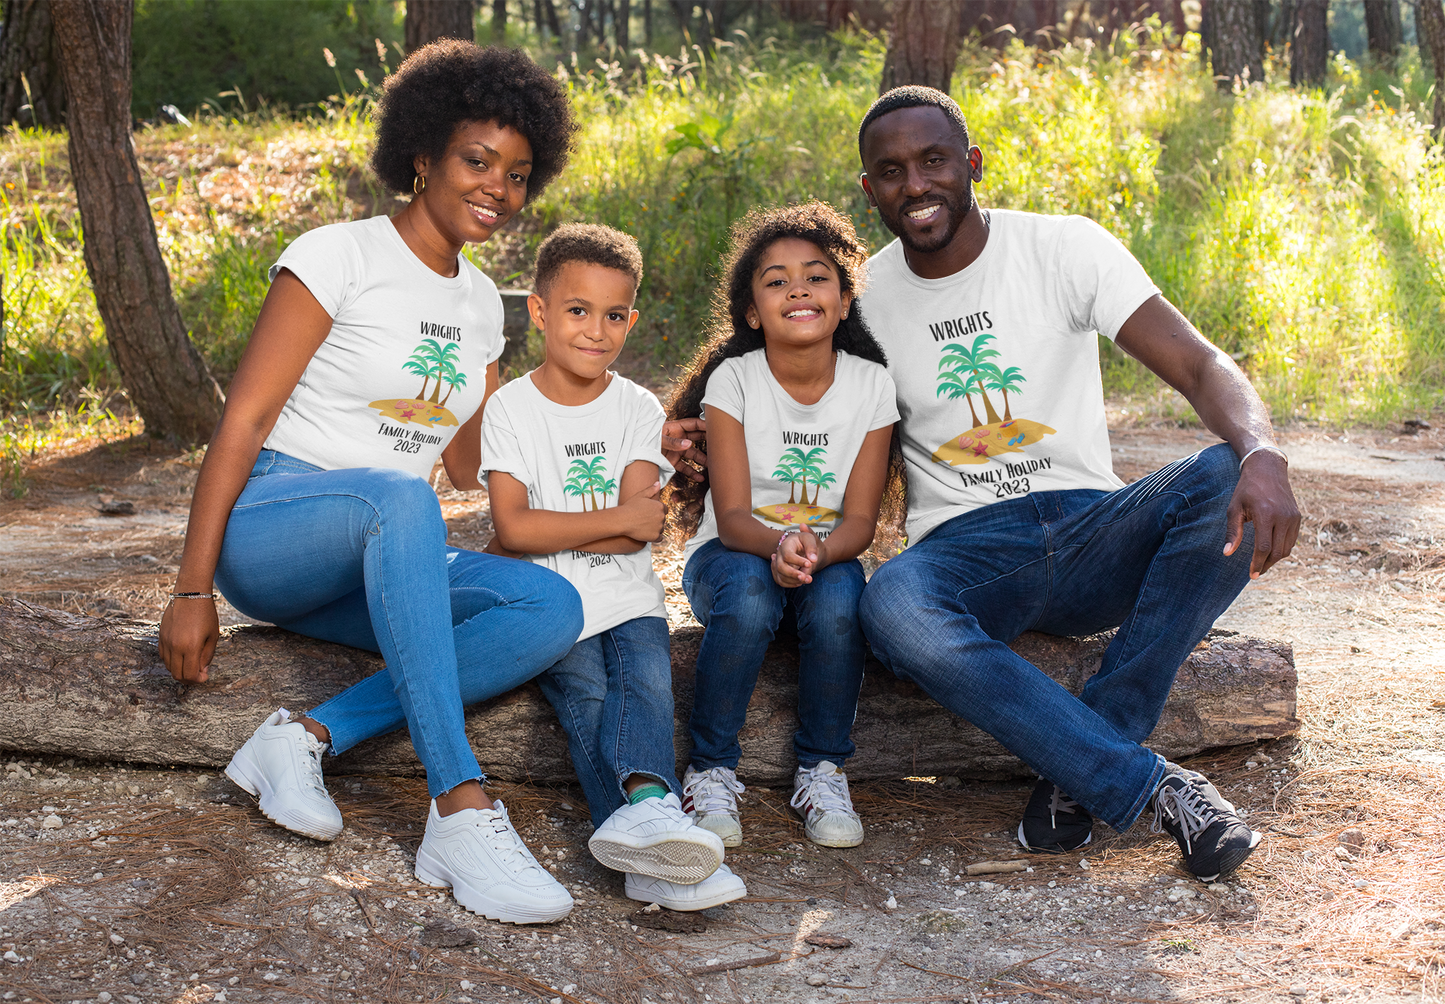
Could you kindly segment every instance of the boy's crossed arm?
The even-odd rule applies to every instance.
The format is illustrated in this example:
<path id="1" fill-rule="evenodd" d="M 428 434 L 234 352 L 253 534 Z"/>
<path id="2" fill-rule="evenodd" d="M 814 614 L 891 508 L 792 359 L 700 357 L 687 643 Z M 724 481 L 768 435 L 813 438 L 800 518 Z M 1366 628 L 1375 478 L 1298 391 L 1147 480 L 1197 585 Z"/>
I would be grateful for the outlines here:
<path id="1" fill-rule="evenodd" d="M 511 475 L 500 471 L 489 472 L 488 485 L 495 535 L 487 553 L 515 556 L 552 553 L 568 549 L 607 554 L 634 553 L 662 536 L 665 511 L 659 497 L 661 489 L 657 464 L 639 460 L 628 464 L 623 473 L 616 506 L 593 511 L 573 512 L 529 508 L 526 486 Z"/>

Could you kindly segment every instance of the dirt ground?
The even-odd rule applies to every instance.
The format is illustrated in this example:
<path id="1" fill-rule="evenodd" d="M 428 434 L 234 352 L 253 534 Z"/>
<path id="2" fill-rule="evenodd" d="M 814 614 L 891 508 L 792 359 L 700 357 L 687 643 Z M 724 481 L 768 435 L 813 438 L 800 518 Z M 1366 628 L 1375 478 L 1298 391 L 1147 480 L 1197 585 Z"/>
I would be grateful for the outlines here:
<path id="1" fill-rule="evenodd" d="M 1445 421 L 1429 430 L 1289 430 L 1283 435 L 1306 524 L 1296 555 L 1246 590 L 1219 626 L 1292 641 L 1299 669 L 1299 736 L 1194 758 L 1267 837 L 1238 875 L 1206 887 L 1183 873 L 1173 841 L 1150 834 L 1147 816 L 1121 837 L 1098 828 L 1086 854 L 1026 857 L 1011 839 L 1029 786 L 920 777 L 853 788 L 869 837 L 857 850 L 823 851 L 808 843 L 786 805 L 790 792 L 751 787 L 744 797 L 745 844 L 727 860 L 748 882 L 750 897 L 695 917 L 642 911 L 585 851 L 589 828 L 577 789 L 495 784 L 530 845 L 575 895 L 579 906 L 559 925 L 515 928 L 480 920 L 414 880 L 411 868 L 426 802 L 420 781 L 331 777 L 348 828 L 332 845 L 295 837 L 267 823 L 244 793 L 214 773 L 0 754 L 0 999 L 37 1002 L 374 1001 L 720 1002 L 811 1001 L 1435 1001 L 1445 994 L 1445 619 Z M 2 592 L 34 603 L 106 616 L 156 618 L 178 561 L 197 458 L 125 437 L 75 442 L 29 466 L 29 495 L 0 505 Z M 1215 440 L 1200 431 L 1137 422 L 1112 408 L 1116 470 L 1128 480 Z M 440 489 L 456 544 L 480 547 L 491 534 L 484 494 L 455 493 Z M 675 620 L 687 621 L 676 548 L 657 549 Z M 1026 858 L 1026 872 L 968 877 L 969 863 Z M 133 515 L 102 516 L 101 505 L 130 502 Z"/>

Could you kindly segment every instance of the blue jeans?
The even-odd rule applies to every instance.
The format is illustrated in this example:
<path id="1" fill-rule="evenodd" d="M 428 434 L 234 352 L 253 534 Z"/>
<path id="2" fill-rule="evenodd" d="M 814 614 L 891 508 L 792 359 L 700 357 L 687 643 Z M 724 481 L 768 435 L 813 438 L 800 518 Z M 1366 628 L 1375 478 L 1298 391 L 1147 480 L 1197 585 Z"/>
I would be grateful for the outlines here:
<path id="1" fill-rule="evenodd" d="M 694 615 L 706 628 L 697 656 L 694 704 L 689 724 L 693 745 L 691 764 L 700 771 L 718 767 L 736 769 L 741 753 L 738 738 L 767 647 L 789 606 L 794 613 L 799 641 L 799 727 L 793 739 L 799 765 L 810 769 L 826 759 L 841 767 L 855 749 L 850 737 L 864 672 L 864 641 L 858 618 L 858 602 L 866 580 L 857 559 L 826 567 L 808 584 L 787 590 L 773 582 L 769 561 L 748 553 L 729 551 L 718 538 L 698 547 L 684 568 L 683 585 Z"/>
<path id="2" fill-rule="evenodd" d="M 674 712 L 668 622 L 659 616 L 634 619 L 576 643 L 563 658 L 539 677 L 537 682 L 555 710 L 567 736 L 571 756 L 595 828 L 627 801 L 623 782 L 633 774 L 648 775 L 681 797 L 676 778 L 676 756 L 673 744 Z"/>
<path id="3" fill-rule="evenodd" d="M 1178 667 L 1247 583 L 1253 536 L 1252 524 L 1234 555 L 1224 558 L 1226 510 L 1239 476 L 1233 449 L 1222 443 L 1174 463 L 1118 491 L 1078 490 L 1040 493 L 983 507 L 948 521 L 876 571 L 859 604 L 863 625 L 876 656 L 897 675 L 917 683 L 944 707 L 985 731 L 1101 819 L 1121 832 L 1134 823 L 1163 776 L 1164 760 L 1141 744 L 1158 722 Z M 1077 698 L 1008 648 L 1008 642 L 1029 629 L 1059 635 L 1083 635 L 1118 627 L 1097 671 Z"/>
<path id="4" fill-rule="evenodd" d="M 217 587 L 240 612 L 303 635 L 381 653 L 388 668 L 356 684 L 310 713 L 329 729 L 334 753 L 406 724 L 434 797 L 482 774 L 464 731 L 463 706 L 501 694 L 530 679 L 567 652 L 582 628 L 581 602 L 574 588 L 561 577 L 532 563 L 446 547 L 447 530 L 436 495 L 425 479 L 391 469 L 324 470 L 283 454 L 263 449 L 229 519 L 216 575 Z"/>

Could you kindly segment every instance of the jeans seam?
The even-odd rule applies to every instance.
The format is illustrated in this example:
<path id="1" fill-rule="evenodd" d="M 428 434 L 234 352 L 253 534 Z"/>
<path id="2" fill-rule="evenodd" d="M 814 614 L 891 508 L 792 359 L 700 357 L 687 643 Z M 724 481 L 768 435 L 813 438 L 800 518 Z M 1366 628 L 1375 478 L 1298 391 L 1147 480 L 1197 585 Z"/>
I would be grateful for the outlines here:
<path id="1" fill-rule="evenodd" d="M 627 668 L 621 645 L 618 644 L 611 631 L 604 634 L 603 645 L 611 645 L 617 667 L 617 690 L 619 702 L 618 728 L 614 740 L 613 761 L 618 777 L 614 780 L 625 803 L 629 800 L 625 787 L 625 777 L 621 773 L 624 766 L 621 759 L 623 749 L 627 748 L 626 735 L 628 727 L 626 678 Z M 607 654 L 603 651 L 603 664 L 605 672 Z"/>

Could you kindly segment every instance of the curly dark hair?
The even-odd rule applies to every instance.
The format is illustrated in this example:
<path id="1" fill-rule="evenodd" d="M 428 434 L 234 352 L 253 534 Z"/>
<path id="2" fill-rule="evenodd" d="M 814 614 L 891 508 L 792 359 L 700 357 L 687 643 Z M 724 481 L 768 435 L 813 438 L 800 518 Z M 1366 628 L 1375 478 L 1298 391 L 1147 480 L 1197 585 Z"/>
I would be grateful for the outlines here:
<path id="1" fill-rule="evenodd" d="M 415 50 L 383 84 L 383 92 L 375 112 L 376 140 L 370 164 L 383 185 L 395 193 L 410 192 L 415 176 L 414 159 L 421 154 L 436 159 L 443 154 L 457 127 L 464 122 L 491 121 L 515 129 L 531 144 L 533 161 L 527 189 L 528 202 L 541 194 L 566 166 L 577 128 L 568 97 L 561 84 L 520 49 L 482 48 L 460 39 L 441 39 Z"/>
<path id="2" fill-rule="evenodd" d="M 833 334 L 833 348 L 887 366 L 886 354 L 865 323 L 856 297 L 864 286 L 868 253 L 849 218 L 825 202 L 811 201 L 777 208 L 754 210 L 731 227 L 729 249 L 722 263 L 725 282 L 715 289 L 707 338 L 688 363 L 667 407 L 669 420 L 700 416 L 708 379 L 722 362 L 766 346 L 764 333 L 748 324 L 746 313 L 753 304 L 752 281 L 766 251 L 779 240 L 800 239 L 816 245 L 837 268 L 842 291 L 856 296 L 846 318 L 841 319 Z M 684 539 L 695 533 L 703 513 L 708 481 L 696 482 L 679 473 L 673 476 L 664 494 L 674 535 Z M 896 427 L 890 449 L 888 473 L 879 517 L 886 525 L 899 523 L 906 508 L 906 477 L 899 436 Z"/>
<path id="3" fill-rule="evenodd" d="M 575 262 L 599 265 L 622 272 L 631 278 L 635 292 L 642 279 L 643 259 L 637 242 L 632 236 L 604 225 L 577 223 L 568 223 L 559 227 L 543 241 L 538 250 L 534 272 L 534 290 L 545 299 L 562 266 Z"/>
<path id="4" fill-rule="evenodd" d="M 879 118 L 893 111 L 913 107 L 934 107 L 939 109 L 951 123 L 957 136 L 965 149 L 969 148 L 969 135 L 965 116 L 956 101 L 945 93 L 934 88 L 921 85 L 906 85 L 891 89 L 874 100 L 861 121 L 858 131 L 858 144 L 860 159 L 862 159 L 864 138 L 867 128 Z"/>

